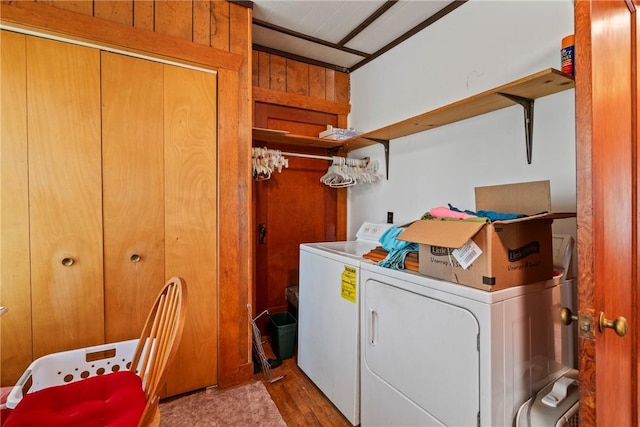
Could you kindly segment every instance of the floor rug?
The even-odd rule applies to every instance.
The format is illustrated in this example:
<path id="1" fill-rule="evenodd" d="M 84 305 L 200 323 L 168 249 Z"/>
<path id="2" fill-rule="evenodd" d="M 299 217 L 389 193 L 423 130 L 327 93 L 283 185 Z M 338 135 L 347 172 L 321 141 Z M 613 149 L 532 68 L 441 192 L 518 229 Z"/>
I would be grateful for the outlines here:
<path id="1" fill-rule="evenodd" d="M 247 426 L 273 427 L 286 426 L 276 406 L 262 382 L 256 381 L 245 385 L 229 389 L 221 390 L 211 388 L 187 395 L 166 400 L 160 403 L 161 427 L 194 427 L 215 426 L 224 427 Z"/>

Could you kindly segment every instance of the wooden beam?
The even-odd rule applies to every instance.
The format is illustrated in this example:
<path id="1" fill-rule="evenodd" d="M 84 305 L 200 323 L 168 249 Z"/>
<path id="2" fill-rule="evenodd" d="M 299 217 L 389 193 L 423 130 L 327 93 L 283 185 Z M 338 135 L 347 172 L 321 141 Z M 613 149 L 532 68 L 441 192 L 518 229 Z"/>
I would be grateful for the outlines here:
<path id="1" fill-rule="evenodd" d="M 254 102 L 260 102 L 287 106 L 342 115 L 347 115 L 351 107 L 349 103 L 338 102 L 325 100 L 302 95 L 283 92 L 254 86 L 253 89 L 253 96 Z"/>
<path id="2" fill-rule="evenodd" d="M 4 26 L 65 38 L 148 56 L 174 61 L 189 65 L 213 69 L 226 69 L 238 71 L 243 60 L 242 56 L 185 40 L 179 39 L 151 31 L 77 13 L 35 2 L 23 1 L 19 2 L 2 2 L 2 12 L 0 16 L 0 23 Z"/>

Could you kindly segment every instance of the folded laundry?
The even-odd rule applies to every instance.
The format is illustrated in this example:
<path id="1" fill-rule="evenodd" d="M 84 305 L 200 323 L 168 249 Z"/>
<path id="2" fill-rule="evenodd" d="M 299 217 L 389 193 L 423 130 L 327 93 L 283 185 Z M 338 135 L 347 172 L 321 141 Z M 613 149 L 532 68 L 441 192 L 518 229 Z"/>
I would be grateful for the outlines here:
<path id="1" fill-rule="evenodd" d="M 419 244 L 395 239 L 397 236 L 401 234 L 405 229 L 397 226 L 392 226 L 383 233 L 379 240 L 383 248 L 389 252 L 387 256 L 377 264 L 383 267 L 399 270 L 405 269 L 405 260 L 408 254 L 419 250 Z"/>
<path id="2" fill-rule="evenodd" d="M 405 260 L 409 253 L 413 252 L 417 252 L 419 248 L 417 244 L 415 244 L 415 248 L 409 248 L 397 250 L 390 251 L 386 258 L 379 262 L 378 265 L 388 268 L 398 270 L 405 270 Z"/>
<path id="3" fill-rule="evenodd" d="M 465 210 L 463 211 L 455 207 L 448 203 L 449 209 L 454 211 L 461 212 L 479 217 L 488 218 L 492 221 L 509 220 L 526 217 L 528 216 L 524 214 L 512 213 L 506 213 L 498 212 L 487 210 L 481 210 L 474 212 L 475 211 Z"/>

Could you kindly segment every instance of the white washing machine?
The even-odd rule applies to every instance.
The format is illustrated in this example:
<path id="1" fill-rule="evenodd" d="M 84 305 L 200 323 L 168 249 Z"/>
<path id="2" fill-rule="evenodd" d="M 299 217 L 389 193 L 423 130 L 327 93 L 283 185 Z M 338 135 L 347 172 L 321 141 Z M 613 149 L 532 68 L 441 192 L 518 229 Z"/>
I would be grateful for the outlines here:
<path id="1" fill-rule="evenodd" d="M 573 328 L 561 325 L 559 313 L 562 306 L 572 307 L 573 281 L 550 281 L 489 292 L 430 278 L 408 271 L 396 271 L 369 264 L 361 265 L 361 357 L 361 426 L 511 426 L 519 406 L 551 381 L 573 367 L 574 353 Z"/>
<path id="2" fill-rule="evenodd" d="M 360 267 L 362 262 L 368 262 L 361 256 L 379 245 L 378 239 L 392 224 L 380 224 L 364 223 L 360 228 L 354 241 L 330 242 L 301 244 L 300 249 L 298 319 L 298 339 L 297 362 L 301 369 L 354 426 L 360 423 L 359 393 L 360 389 L 359 367 L 360 317 Z"/>

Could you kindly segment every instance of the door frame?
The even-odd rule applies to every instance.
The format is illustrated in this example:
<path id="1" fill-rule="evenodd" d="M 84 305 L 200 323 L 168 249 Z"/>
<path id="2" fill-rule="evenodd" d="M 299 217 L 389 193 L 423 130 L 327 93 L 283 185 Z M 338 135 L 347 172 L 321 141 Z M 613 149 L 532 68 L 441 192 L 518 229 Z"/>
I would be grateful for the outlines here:
<path id="1" fill-rule="evenodd" d="M 576 50 L 576 138 L 577 175 L 578 313 L 580 389 L 580 424 L 588 426 L 602 424 L 605 417 L 608 425 L 637 425 L 639 396 L 637 310 L 640 305 L 640 295 L 638 291 L 638 188 L 638 113 L 637 0 L 602 1 L 576 0 L 574 7 Z M 627 317 L 629 328 L 627 335 L 620 338 L 611 330 L 599 331 L 600 312 L 608 318 Z M 616 89 L 612 85 L 614 70 L 622 73 L 621 83 L 629 86 L 631 105 L 624 108 L 610 101 Z M 630 18 L 629 25 L 611 25 L 613 19 L 619 19 L 626 8 Z M 622 212 L 615 227 L 606 227 L 613 217 L 611 205 Z M 630 49 L 630 58 L 619 61 L 628 45 Z"/>

